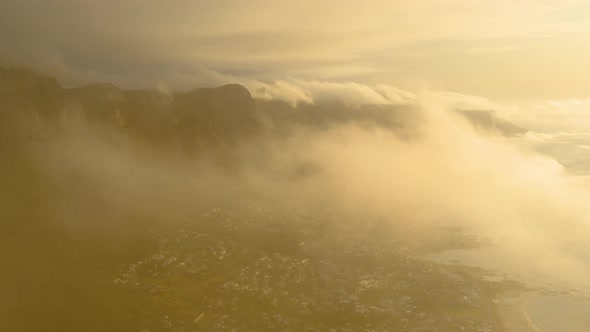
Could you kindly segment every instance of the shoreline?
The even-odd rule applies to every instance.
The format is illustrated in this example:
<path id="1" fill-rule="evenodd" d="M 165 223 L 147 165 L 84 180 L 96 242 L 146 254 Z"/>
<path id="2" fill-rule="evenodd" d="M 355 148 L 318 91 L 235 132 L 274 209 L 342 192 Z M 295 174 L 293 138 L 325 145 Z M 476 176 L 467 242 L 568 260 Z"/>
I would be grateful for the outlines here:
<path id="1" fill-rule="evenodd" d="M 499 321 L 501 321 L 502 327 L 502 331 L 509 332 L 547 332 L 544 328 L 540 326 L 530 317 L 527 306 L 529 295 L 522 294 L 515 297 L 508 296 L 495 301 L 496 313 Z"/>

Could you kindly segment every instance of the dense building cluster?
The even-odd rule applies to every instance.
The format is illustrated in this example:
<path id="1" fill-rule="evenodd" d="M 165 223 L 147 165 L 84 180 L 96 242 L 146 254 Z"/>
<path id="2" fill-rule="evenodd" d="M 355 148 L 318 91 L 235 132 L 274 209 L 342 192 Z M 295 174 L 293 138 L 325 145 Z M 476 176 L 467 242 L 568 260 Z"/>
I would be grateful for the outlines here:
<path id="1" fill-rule="evenodd" d="M 271 209 L 223 210 L 218 209 L 197 218 L 184 221 L 172 228 L 159 234 L 163 237 L 160 247 L 155 253 L 128 266 L 113 282 L 116 286 L 145 296 L 145 301 L 160 308 L 155 312 L 139 309 L 144 331 L 277 331 L 499 331 L 499 323 L 491 299 L 505 286 L 482 281 L 478 271 L 458 266 L 446 266 L 416 258 L 398 228 L 382 221 L 348 220 L 337 212 L 317 211 L 295 215 Z"/>

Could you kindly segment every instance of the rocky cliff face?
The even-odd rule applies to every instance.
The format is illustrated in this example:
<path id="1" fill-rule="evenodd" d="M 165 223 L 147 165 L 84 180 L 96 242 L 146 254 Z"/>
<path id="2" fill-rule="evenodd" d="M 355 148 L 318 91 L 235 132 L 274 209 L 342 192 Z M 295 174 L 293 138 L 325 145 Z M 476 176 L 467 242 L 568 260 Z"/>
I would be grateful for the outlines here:
<path id="1" fill-rule="evenodd" d="M 288 134 L 295 128 L 303 126 L 318 129 L 340 124 L 354 123 L 366 126 L 377 126 L 390 129 L 401 136 L 410 137 L 421 118 L 421 110 L 414 106 L 372 105 L 349 106 L 332 102 L 293 106 L 280 101 L 255 100 L 246 88 L 235 83 L 215 88 L 204 88 L 168 94 L 151 90 L 124 90 L 109 84 L 94 84 L 73 88 L 64 88 L 53 78 L 23 69 L 0 69 L 0 92 L 1 124 L 7 133 L 44 137 L 59 123 L 81 121 L 113 129 L 152 145 L 167 148 L 171 147 L 198 150 L 221 144 L 231 144 L 260 133 Z M 458 112 L 478 129 L 508 135 L 518 135 L 526 130 L 496 117 L 492 111 L 469 110 Z"/>
<path id="2" fill-rule="evenodd" d="M 194 147 L 209 142 L 235 140 L 241 135 L 252 133 L 256 128 L 256 105 L 249 92 L 245 87 L 233 84 L 215 88 L 198 89 L 183 93 L 166 94 L 157 91 L 143 90 L 124 90 L 109 84 L 94 84 L 68 89 L 61 87 L 55 79 L 26 70 L 10 69 L 0 69 L 0 106 L 3 110 L 3 124 L 25 123 L 28 129 L 34 132 L 45 130 L 39 127 L 55 123 L 81 120 L 114 128 L 151 143 L 185 145 Z"/>

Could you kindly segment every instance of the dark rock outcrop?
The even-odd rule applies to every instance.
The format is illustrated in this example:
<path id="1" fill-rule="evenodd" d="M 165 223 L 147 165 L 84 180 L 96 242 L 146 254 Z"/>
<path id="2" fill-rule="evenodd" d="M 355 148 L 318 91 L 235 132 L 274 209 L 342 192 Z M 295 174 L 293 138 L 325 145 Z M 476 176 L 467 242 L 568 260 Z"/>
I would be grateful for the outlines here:
<path id="1" fill-rule="evenodd" d="M 335 102 L 304 103 L 294 106 L 281 101 L 255 100 L 243 85 L 230 84 L 215 88 L 202 88 L 184 92 L 165 93 L 152 90 L 124 90 L 110 84 L 99 83 L 73 88 L 64 88 L 53 78 L 23 69 L 0 69 L 0 126 L 4 127 L 5 135 L 19 134 L 25 136 L 46 137 L 56 124 L 73 121 L 80 121 L 120 131 L 127 135 L 156 147 L 188 149 L 197 151 L 227 144 L 232 144 L 264 132 L 281 135 L 288 135 L 300 127 L 323 129 L 334 125 L 352 123 L 370 127 L 374 126 L 388 129 L 405 138 L 415 136 L 422 113 L 418 107 L 410 105 L 362 105 L 350 106 Z M 527 131 L 499 118 L 492 111 L 470 110 L 459 110 L 459 114 L 465 117 L 476 129 L 511 136 Z"/>
<path id="2" fill-rule="evenodd" d="M 255 102 L 247 89 L 240 85 L 233 84 L 215 88 L 196 89 L 188 92 L 167 94 L 150 90 L 124 90 L 110 84 L 94 84 L 73 88 L 62 88 L 55 79 L 27 70 L 0 68 L 0 102 L 2 126 L 13 127 L 17 124 L 20 128 L 17 132 L 40 133 L 44 136 L 48 127 L 59 123 L 82 120 L 93 125 L 99 125 L 117 129 L 149 143 L 158 145 L 197 148 L 201 145 L 235 141 L 241 136 L 253 133 L 258 126 Z"/>

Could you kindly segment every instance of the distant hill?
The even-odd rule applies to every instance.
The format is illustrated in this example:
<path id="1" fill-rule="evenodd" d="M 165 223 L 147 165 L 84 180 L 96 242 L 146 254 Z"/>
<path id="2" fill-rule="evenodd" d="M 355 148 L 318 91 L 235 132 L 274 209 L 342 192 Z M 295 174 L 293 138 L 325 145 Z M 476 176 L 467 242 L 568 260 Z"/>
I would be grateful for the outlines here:
<path id="1" fill-rule="evenodd" d="M 150 90 L 124 90 L 109 84 L 94 84 L 73 88 L 62 88 L 55 79 L 28 70 L 0 68 L 0 107 L 3 111 L 0 119 L 3 125 L 9 127 L 26 127 L 30 131 L 44 135 L 43 131 L 50 130 L 53 124 L 81 120 L 122 130 L 128 134 L 154 144 L 174 144 L 193 148 L 208 142 L 224 140 L 228 141 L 235 140 L 240 136 L 254 132 L 259 124 L 256 118 L 256 105 L 248 90 L 240 85 L 232 84 L 213 89 L 209 88 L 191 90 L 187 92 L 167 94 Z"/>
<path id="2" fill-rule="evenodd" d="M 25 69 L 6 69 L 0 67 L 0 126 L 5 127 L 5 135 L 16 134 L 28 136 L 45 136 L 59 124 L 81 120 L 116 129 L 139 140 L 156 146 L 198 149 L 221 143 L 232 143 L 260 133 L 288 134 L 297 127 L 324 128 L 338 124 L 350 123 L 387 128 L 404 137 L 411 136 L 421 118 L 421 111 L 415 106 L 391 105 L 370 105 L 350 106 L 334 102 L 328 103 L 290 105 L 281 101 L 254 99 L 245 87 L 237 84 L 230 84 L 215 88 L 202 88 L 184 92 L 165 93 L 152 90 L 124 90 L 110 84 L 99 83 L 73 88 L 63 88 L 56 79 Z M 526 130 L 499 118 L 492 111 L 470 110 L 459 110 L 460 114 L 470 121 L 476 128 L 511 136 L 522 133 Z"/>

